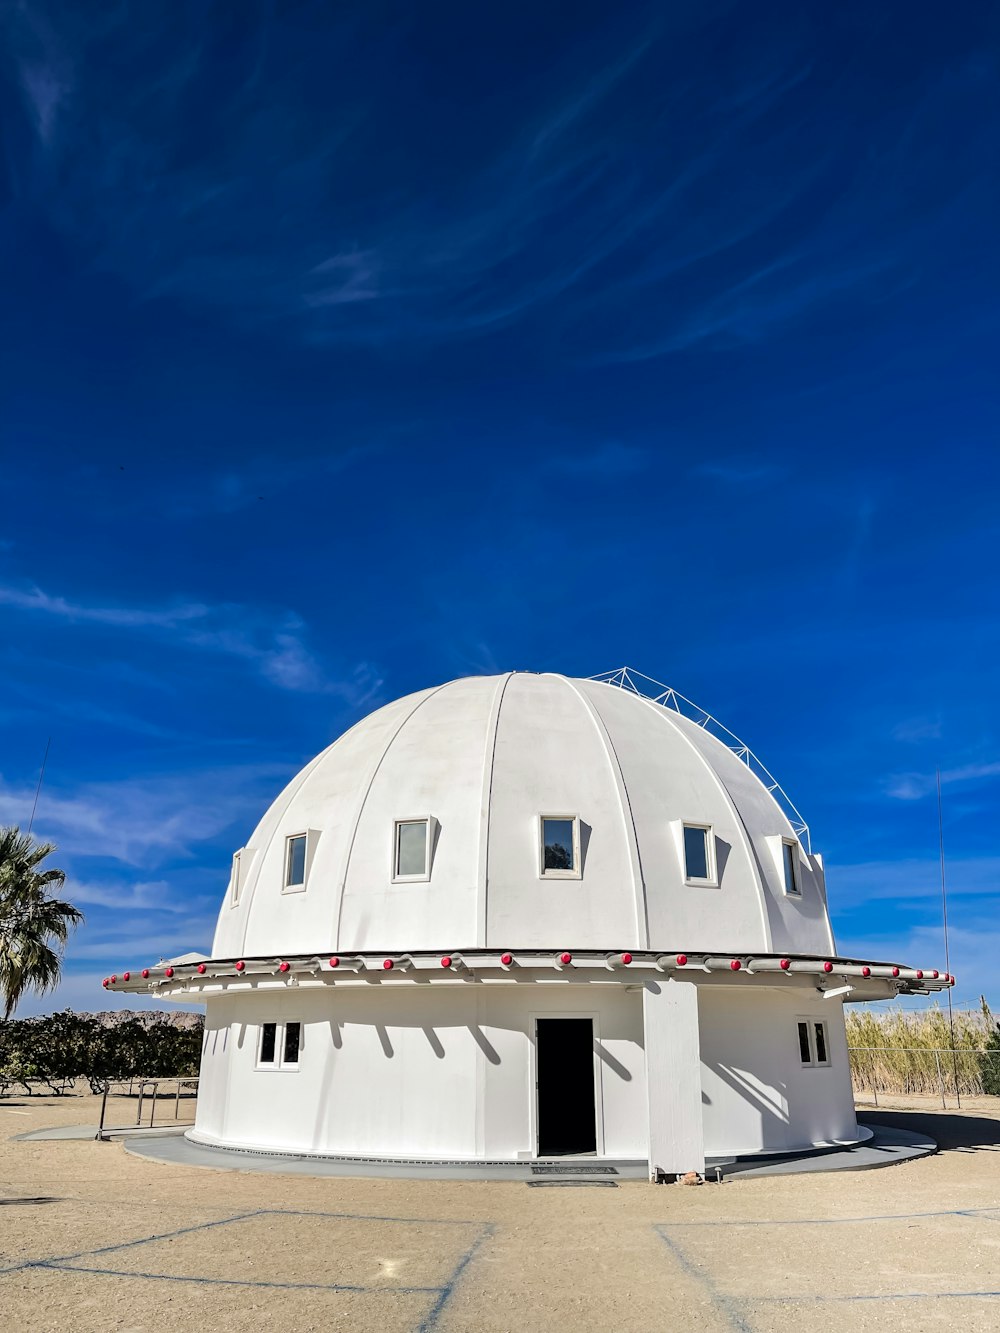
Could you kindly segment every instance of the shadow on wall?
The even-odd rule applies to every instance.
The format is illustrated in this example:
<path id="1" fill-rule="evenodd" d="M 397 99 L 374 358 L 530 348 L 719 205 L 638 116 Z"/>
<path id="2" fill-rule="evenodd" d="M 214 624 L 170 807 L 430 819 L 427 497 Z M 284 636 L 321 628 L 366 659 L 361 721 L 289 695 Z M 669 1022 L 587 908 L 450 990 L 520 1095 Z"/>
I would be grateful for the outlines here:
<path id="1" fill-rule="evenodd" d="M 789 1145 L 789 1117 L 787 1107 L 788 1087 L 782 1081 L 771 1087 L 763 1088 L 751 1081 L 748 1074 L 734 1067 L 706 1060 L 705 1066 L 736 1093 L 746 1105 L 754 1110 L 758 1117 L 760 1129 L 760 1145 L 765 1149 L 781 1149 Z M 702 1104 L 712 1104 L 707 1095 L 703 1091 Z"/>
<path id="2" fill-rule="evenodd" d="M 600 1040 L 594 1038 L 594 1051 L 603 1064 L 625 1082 L 632 1082 L 632 1074 L 625 1065 L 609 1052 Z"/>
<path id="3" fill-rule="evenodd" d="M 716 880 L 721 885 L 722 883 L 726 865 L 732 850 L 732 844 L 727 842 L 716 834 L 715 839 L 716 869 Z"/>
<path id="4" fill-rule="evenodd" d="M 580 819 L 580 861 L 581 859 L 580 871 L 581 877 L 585 872 L 586 864 L 590 840 L 593 831 L 592 826 Z"/>

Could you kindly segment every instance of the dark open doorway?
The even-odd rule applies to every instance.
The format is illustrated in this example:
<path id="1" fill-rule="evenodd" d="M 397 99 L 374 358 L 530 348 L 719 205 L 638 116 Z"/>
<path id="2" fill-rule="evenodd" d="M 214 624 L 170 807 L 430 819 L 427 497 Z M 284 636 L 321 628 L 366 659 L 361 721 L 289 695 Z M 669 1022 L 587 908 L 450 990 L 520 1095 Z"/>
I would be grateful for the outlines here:
<path id="1" fill-rule="evenodd" d="M 539 1018 L 536 1023 L 536 1053 L 539 1156 L 592 1153 L 596 1151 L 596 1121 L 594 1079 L 594 1049 L 593 1022 L 591 1018 Z"/>

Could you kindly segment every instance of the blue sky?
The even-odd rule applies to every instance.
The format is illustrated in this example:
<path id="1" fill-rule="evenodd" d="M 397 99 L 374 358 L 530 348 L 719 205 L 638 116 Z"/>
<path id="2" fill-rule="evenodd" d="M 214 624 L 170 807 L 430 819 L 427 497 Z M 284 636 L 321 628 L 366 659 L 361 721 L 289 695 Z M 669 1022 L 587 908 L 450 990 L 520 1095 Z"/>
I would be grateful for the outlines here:
<path id="1" fill-rule="evenodd" d="M 790 791 L 823 854 L 841 951 L 942 966 L 934 767 L 943 769 L 957 1001 L 1000 1000 L 994 961 L 1000 951 L 997 380 L 1000 30 L 991 7 L 784 3 L 526 5 L 54 4 L 0 4 L 0 450 L 0 819 L 26 823 L 46 737 L 53 740 L 35 831 L 54 840 L 87 923 L 70 946 L 62 990 L 38 1006 L 101 1007 L 100 977 L 142 959 L 208 946 L 231 855 L 287 777 L 361 714 L 398 695 L 460 674 L 522 668 L 589 674 L 628 663 L 695 698 L 746 739 Z"/>

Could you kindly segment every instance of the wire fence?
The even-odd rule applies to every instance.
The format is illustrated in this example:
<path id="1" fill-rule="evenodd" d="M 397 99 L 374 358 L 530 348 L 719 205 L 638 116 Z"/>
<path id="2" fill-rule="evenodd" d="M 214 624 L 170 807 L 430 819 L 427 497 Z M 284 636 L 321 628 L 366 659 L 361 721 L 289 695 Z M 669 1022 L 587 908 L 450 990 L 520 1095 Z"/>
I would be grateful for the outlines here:
<path id="1" fill-rule="evenodd" d="M 960 1104 L 961 1098 L 1000 1094 L 1000 1051 L 994 1048 L 906 1047 L 853 1046 L 849 1047 L 854 1089 L 859 1101 L 871 1097 L 877 1106 L 879 1097 L 917 1095 L 940 1096 L 944 1107 L 950 1099 Z"/>

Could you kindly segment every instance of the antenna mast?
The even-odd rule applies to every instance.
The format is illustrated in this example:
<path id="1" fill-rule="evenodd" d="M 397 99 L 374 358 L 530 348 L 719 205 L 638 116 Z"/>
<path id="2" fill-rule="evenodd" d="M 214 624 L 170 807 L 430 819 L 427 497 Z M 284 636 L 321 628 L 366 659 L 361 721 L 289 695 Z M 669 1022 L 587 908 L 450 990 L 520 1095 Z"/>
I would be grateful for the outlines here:
<path id="1" fill-rule="evenodd" d="M 943 929 L 946 973 L 951 976 L 947 904 L 945 856 L 944 844 L 942 788 L 941 772 L 939 767 L 936 771 L 936 780 L 939 824 L 939 847 Z M 959 1081 L 955 1045 L 952 988 L 949 984 L 947 992 L 950 1037 L 952 1045 L 953 1072 L 957 1105 L 961 1108 Z"/>
<path id="2" fill-rule="evenodd" d="M 29 836 L 32 830 L 33 822 L 37 808 L 38 802 L 51 742 L 51 737 L 48 737 L 36 789 L 27 831 Z"/>

